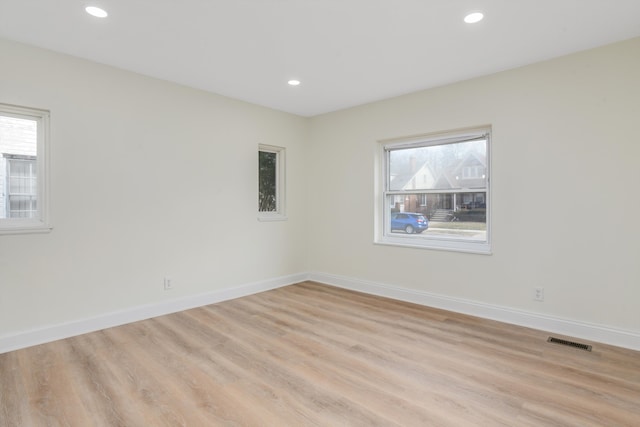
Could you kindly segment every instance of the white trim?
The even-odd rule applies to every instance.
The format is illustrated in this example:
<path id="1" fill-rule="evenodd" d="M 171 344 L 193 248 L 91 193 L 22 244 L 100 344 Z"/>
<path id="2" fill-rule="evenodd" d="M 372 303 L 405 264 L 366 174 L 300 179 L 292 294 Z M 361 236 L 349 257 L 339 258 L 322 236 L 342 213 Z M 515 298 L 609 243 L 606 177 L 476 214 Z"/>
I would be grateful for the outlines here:
<path id="1" fill-rule="evenodd" d="M 314 272 L 295 274 L 163 302 L 135 307 L 94 317 L 22 332 L 0 337 L 0 354 L 15 350 L 155 317 L 250 295 L 309 280 L 347 289 L 446 310 L 564 335 L 617 346 L 640 351 L 640 332 L 627 330 L 534 313 L 457 298 L 342 276 Z"/>
<path id="2" fill-rule="evenodd" d="M 257 219 L 262 222 L 262 221 L 266 222 L 271 221 L 284 221 L 288 220 L 288 216 L 270 212 L 259 212 Z"/>
<path id="3" fill-rule="evenodd" d="M 0 337 L 0 354 L 15 350 L 104 329 L 151 318 L 220 302 L 254 294 L 307 280 L 307 274 L 294 274 L 219 290 L 158 303 L 139 306 L 90 318 L 83 319 Z"/>
<path id="4" fill-rule="evenodd" d="M 382 240 L 373 242 L 377 245 L 383 245 L 421 249 L 446 251 L 485 255 L 492 255 L 491 248 L 489 244 L 485 242 L 465 241 L 449 239 L 449 240 L 433 238 L 426 239 L 420 235 L 403 235 L 399 233 L 399 237 L 394 237 L 391 233 Z"/>
<path id="5" fill-rule="evenodd" d="M 634 350 L 640 350 L 640 331 L 633 331 L 530 312 L 441 295 L 358 279 L 322 273 L 310 273 L 308 279 L 333 286 L 408 302 L 470 315 L 564 335 L 626 348 Z"/>
<path id="6" fill-rule="evenodd" d="M 13 218 L 0 226 L 0 235 L 11 234 L 47 233 L 51 232 L 52 228 L 47 222 L 34 219 L 15 219 Z"/>

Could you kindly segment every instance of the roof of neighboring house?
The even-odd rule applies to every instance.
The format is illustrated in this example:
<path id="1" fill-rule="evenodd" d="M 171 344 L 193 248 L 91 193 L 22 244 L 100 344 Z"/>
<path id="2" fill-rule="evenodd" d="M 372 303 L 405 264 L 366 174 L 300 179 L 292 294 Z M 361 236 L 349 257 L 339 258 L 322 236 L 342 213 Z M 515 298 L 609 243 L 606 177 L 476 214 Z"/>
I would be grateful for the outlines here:
<path id="1" fill-rule="evenodd" d="M 442 190 L 447 189 L 482 189 L 486 188 L 486 177 L 464 177 L 463 168 L 477 165 L 486 168 L 487 164 L 486 157 L 477 151 L 469 151 L 459 162 L 436 175 L 432 169 L 428 162 L 424 162 L 415 172 L 411 172 L 411 168 L 415 168 L 410 161 L 402 172 L 391 177 L 391 189 L 408 191 L 411 190 L 438 189 Z M 426 175 L 427 185 L 419 185 L 424 183 Z"/>
<path id="2" fill-rule="evenodd" d="M 429 184 L 425 187 L 432 187 L 435 182 L 435 175 L 426 161 L 415 172 L 411 172 L 411 167 L 410 165 L 406 172 L 391 177 L 392 189 L 410 190 L 417 189 L 425 189 L 424 185 L 425 181 Z"/>

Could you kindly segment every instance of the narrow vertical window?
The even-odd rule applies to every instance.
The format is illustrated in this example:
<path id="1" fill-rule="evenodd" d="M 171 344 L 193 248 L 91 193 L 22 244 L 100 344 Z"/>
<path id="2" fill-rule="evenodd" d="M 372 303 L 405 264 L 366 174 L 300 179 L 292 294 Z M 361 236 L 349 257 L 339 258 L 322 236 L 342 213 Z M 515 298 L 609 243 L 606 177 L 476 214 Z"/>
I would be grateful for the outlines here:
<path id="1" fill-rule="evenodd" d="M 277 220 L 286 219 L 285 212 L 285 149 L 281 147 L 260 145 L 258 152 L 258 218 L 261 220 Z"/>
<path id="2" fill-rule="evenodd" d="M 276 199 L 277 189 L 277 153 L 266 151 L 259 151 L 259 212 L 273 212 L 277 211 Z"/>
<path id="3" fill-rule="evenodd" d="M 49 230 L 47 206 L 47 173 L 48 123 L 49 113 L 43 110 L 0 104 L 0 233 L 36 232 Z"/>

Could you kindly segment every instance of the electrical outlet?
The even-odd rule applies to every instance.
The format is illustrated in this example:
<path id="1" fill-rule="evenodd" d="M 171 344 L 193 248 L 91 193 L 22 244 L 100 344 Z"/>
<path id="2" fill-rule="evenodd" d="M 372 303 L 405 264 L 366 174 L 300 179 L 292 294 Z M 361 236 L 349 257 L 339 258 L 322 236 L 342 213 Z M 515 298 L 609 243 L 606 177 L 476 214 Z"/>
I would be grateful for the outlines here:
<path id="1" fill-rule="evenodd" d="M 536 301 L 540 301 L 540 302 L 544 301 L 544 288 L 540 287 L 536 287 L 535 289 L 534 287 L 533 299 Z"/>
<path id="2" fill-rule="evenodd" d="M 165 277 L 164 280 L 164 291 L 173 289 L 173 280 L 169 277 Z"/>

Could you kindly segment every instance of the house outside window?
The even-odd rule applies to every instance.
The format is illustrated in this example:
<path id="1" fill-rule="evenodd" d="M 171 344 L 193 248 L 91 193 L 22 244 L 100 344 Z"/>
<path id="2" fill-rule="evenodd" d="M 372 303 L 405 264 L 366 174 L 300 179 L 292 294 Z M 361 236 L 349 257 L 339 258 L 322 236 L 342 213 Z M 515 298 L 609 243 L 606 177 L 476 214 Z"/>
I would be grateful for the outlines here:
<path id="1" fill-rule="evenodd" d="M 6 163 L 7 181 L 5 202 L 7 209 L 6 218 L 33 218 L 37 216 L 37 162 L 35 156 L 12 156 L 7 158 Z M 8 156 L 4 153 L 3 156 Z"/>
<path id="2" fill-rule="evenodd" d="M 380 201 L 376 213 L 375 243 L 481 253 L 490 253 L 490 207 L 489 203 L 490 185 L 490 127 L 445 133 L 415 138 L 379 142 L 378 192 L 377 197 Z M 397 227 L 391 227 L 391 221 L 400 212 L 422 214 L 430 220 L 428 229 L 417 233 L 415 227 L 409 227 L 411 234 Z"/>
<path id="3" fill-rule="evenodd" d="M 286 194 L 285 183 L 285 149 L 281 147 L 265 145 L 260 144 L 258 152 L 258 220 L 286 220 L 285 207 L 285 198 Z"/>
<path id="4" fill-rule="evenodd" d="M 480 165 L 474 165 L 472 166 L 465 166 L 462 170 L 462 175 L 464 179 L 471 179 L 483 177 L 481 176 L 484 175 L 484 167 Z"/>
<path id="5" fill-rule="evenodd" d="M 49 230 L 48 217 L 47 179 L 48 125 L 49 113 L 43 110 L 0 104 L 0 233 L 44 232 Z"/>

